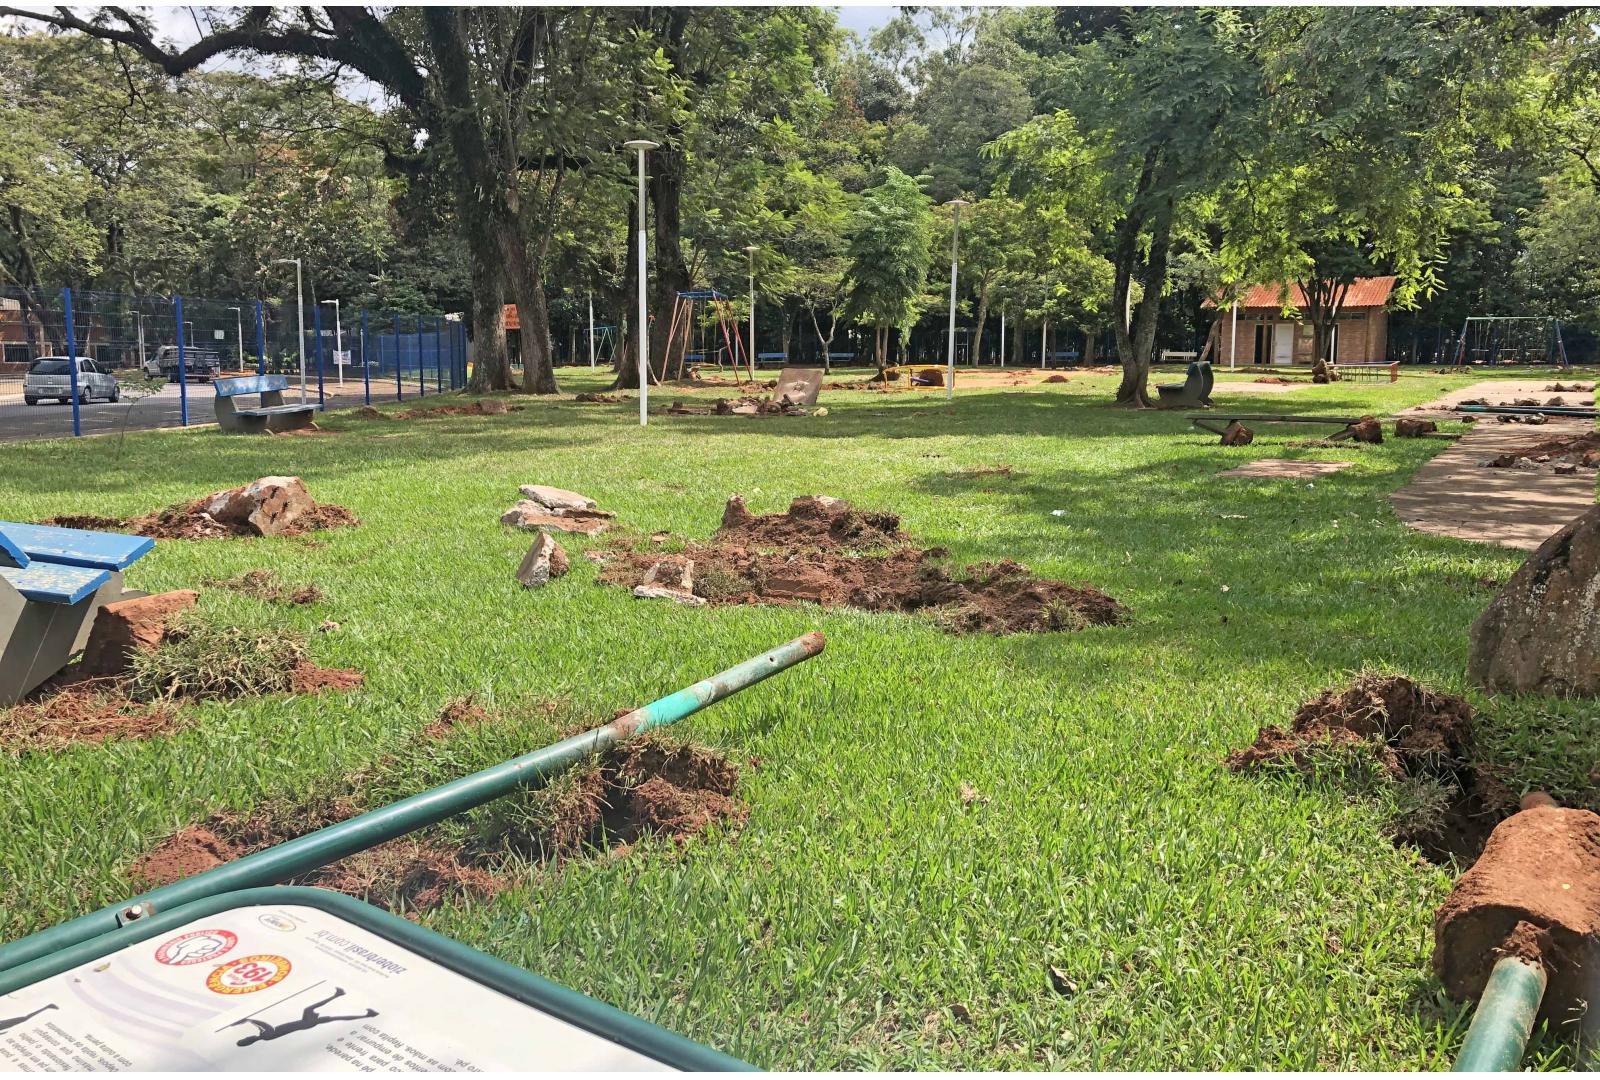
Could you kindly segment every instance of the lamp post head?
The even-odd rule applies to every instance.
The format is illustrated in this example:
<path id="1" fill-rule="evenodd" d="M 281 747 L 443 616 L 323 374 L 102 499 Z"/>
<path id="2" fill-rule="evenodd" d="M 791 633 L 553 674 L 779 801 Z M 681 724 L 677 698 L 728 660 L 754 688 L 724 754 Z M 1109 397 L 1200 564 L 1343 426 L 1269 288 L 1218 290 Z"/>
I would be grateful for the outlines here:
<path id="1" fill-rule="evenodd" d="M 959 210 L 962 207 L 971 205 L 970 201 L 963 198 L 957 198 L 952 200 L 947 204 Z"/>
<path id="2" fill-rule="evenodd" d="M 759 250 L 759 246 L 752 244 L 743 248 L 744 251 L 752 254 Z"/>
<path id="3" fill-rule="evenodd" d="M 623 144 L 625 148 L 641 151 L 646 151 L 658 148 L 660 144 L 656 142 L 646 139 L 635 139 L 627 141 Z"/>

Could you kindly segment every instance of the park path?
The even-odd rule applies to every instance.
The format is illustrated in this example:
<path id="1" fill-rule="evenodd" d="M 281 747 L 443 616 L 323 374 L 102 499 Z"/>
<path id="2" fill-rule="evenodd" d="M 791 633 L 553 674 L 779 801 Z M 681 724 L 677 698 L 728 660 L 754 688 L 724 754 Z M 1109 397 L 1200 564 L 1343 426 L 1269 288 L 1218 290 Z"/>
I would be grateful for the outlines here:
<path id="1" fill-rule="evenodd" d="M 1595 505 L 1595 473 L 1586 469 L 1570 476 L 1512 468 L 1486 468 L 1480 463 L 1503 453 L 1556 438 L 1592 433 L 1595 425 L 1589 420 L 1553 418 L 1544 425 L 1503 424 L 1485 416 L 1456 443 L 1423 466 L 1409 484 L 1389 496 L 1400 521 L 1419 531 L 1529 551 Z M 1530 395 L 1545 400 L 1554 394 L 1543 389 L 1553 380 L 1518 382 L 1497 380 L 1468 386 L 1401 414 L 1461 417 L 1450 409 L 1460 400 L 1478 398 L 1497 402 Z M 1571 405 L 1592 405 L 1593 394 L 1560 394 Z"/>

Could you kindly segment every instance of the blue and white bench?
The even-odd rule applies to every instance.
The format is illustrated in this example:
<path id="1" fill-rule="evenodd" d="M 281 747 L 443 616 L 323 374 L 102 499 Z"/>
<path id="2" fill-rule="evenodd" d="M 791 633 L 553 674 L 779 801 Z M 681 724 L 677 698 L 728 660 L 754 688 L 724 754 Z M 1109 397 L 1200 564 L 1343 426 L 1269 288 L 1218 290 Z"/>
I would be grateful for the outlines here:
<path id="1" fill-rule="evenodd" d="M 143 537 L 0 521 L 0 706 L 13 704 L 58 672 L 86 643 L 95 617 L 102 605 L 145 594 L 123 590 L 121 572 L 152 549 L 155 541 Z"/>
<path id="2" fill-rule="evenodd" d="M 852 361 L 856 358 L 856 353 L 852 351 L 846 352 L 828 352 L 827 359 L 830 363 L 839 362 L 847 362 Z"/>
<path id="3" fill-rule="evenodd" d="M 310 404 L 283 404 L 283 392 L 290 387 L 286 375 L 270 374 L 217 379 L 212 382 L 216 392 L 215 413 L 219 428 L 224 431 L 253 433 L 291 430 L 313 426 L 313 417 L 316 407 Z M 259 394 L 259 406 L 241 409 L 235 399 Z"/>

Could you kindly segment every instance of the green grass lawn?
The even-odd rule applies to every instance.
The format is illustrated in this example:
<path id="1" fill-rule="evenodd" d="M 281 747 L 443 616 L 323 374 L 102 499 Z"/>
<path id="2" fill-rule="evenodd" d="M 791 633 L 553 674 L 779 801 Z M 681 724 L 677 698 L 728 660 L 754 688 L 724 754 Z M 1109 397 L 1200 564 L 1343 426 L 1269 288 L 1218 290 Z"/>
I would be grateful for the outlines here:
<path id="1" fill-rule="evenodd" d="M 1399 525 L 1386 500 L 1443 441 L 1313 450 L 1285 445 L 1326 431 L 1267 426 L 1252 447 L 1225 449 L 1176 414 L 1107 409 L 1111 376 L 1076 376 L 1068 384 L 957 395 L 824 392 L 824 418 L 656 417 L 641 431 L 634 406 L 535 401 L 518 414 L 388 424 L 329 415 L 327 437 L 227 437 L 210 430 L 0 446 L 0 516 L 23 521 L 62 512 L 131 515 L 271 473 L 300 474 L 318 499 L 351 507 L 365 524 L 306 540 L 163 542 L 128 575 L 132 587 L 165 591 L 260 567 L 328 592 L 324 604 L 287 609 L 214 588 L 200 602 L 208 618 L 245 625 L 341 626 L 311 640 L 317 661 L 364 670 L 366 688 L 344 695 L 203 704 L 189 727 L 162 738 L 0 758 L 0 938 L 9 939 L 131 894 L 124 867 L 163 835 L 217 811 L 315 796 L 368 766 L 377 796 L 401 795 L 542 744 L 563 723 L 598 722 L 812 628 L 829 637 L 823 656 L 694 717 L 675 730 L 755 766 L 741 784 L 752 813 L 745 829 L 528 869 L 517 889 L 421 916 L 442 932 L 764 1067 L 783 1069 L 1410 1069 L 1448 1066 L 1467 1014 L 1444 997 L 1428 967 L 1432 914 L 1452 875 L 1386 840 L 1383 796 L 1355 797 L 1337 783 L 1229 774 L 1221 756 L 1360 668 L 1394 670 L 1475 701 L 1485 742 L 1526 782 L 1583 801 L 1600 721 L 1582 707 L 1489 699 L 1465 687 L 1466 628 L 1492 595 L 1474 580 L 1509 576 L 1523 554 L 1414 532 Z M 526 481 L 580 489 L 636 530 L 707 537 L 732 491 L 758 512 L 781 510 L 795 494 L 828 493 L 902 515 L 906 531 L 959 564 L 1013 557 L 1043 576 L 1097 584 L 1133 611 L 1126 625 L 1053 635 L 957 638 L 924 619 L 809 607 L 690 610 L 599 585 L 576 537 L 570 575 L 532 593 L 511 578 L 529 539 L 497 522 Z M 1487 376 L 1477 373 L 1219 399 L 1252 412 L 1388 412 Z M 1215 472 L 1246 460 L 1277 456 L 1355 460 L 1353 469 L 1314 482 L 1217 480 Z M 471 693 L 503 717 L 429 749 L 417 737 L 447 700 Z M 1570 1063 L 1566 1048 L 1540 1041 L 1528 1061 L 1545 1067 Z M 599 389 L 599 377 L 560 371 L 564 390 Z M 964 479 L 956 471 L 1002 463 L 1016 474 Z M 1065 970 L 1077 992 L 1053 992 L 1047 966 Z"/>

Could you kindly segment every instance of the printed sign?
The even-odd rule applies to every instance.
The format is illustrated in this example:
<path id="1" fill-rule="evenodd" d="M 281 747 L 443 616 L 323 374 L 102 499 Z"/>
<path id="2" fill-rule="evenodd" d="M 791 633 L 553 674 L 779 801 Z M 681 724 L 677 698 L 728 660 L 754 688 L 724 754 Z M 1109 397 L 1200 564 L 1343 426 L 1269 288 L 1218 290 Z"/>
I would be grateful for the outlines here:
<path id="1" fill-rule="evenodd" d="M 315 908 L 295 905 L 245 907 L 214 915 L 0 998 L 0 1071 L 349 1071 L 372 1072 L 473 1071 L 664 1071 L 663 1064 L 499 993 L 354 924 Z"/>

